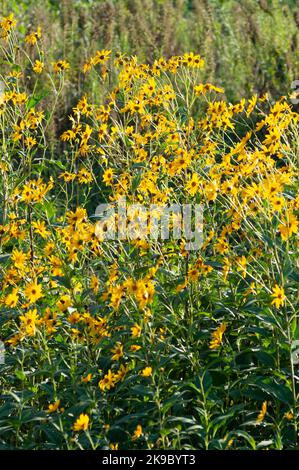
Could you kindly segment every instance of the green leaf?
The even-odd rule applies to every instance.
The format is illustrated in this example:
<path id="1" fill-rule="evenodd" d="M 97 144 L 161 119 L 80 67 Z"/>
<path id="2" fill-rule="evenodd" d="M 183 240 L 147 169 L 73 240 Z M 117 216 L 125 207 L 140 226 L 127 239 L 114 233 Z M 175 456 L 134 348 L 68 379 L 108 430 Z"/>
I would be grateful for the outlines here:
<path id="1" fill-rule="evenodd" d="M 244 438 L 250 445 L 254 451 L 256 448 L 256 443 L 254 439 L 250 434 L 245 431 L 241 430 L 237 430 L 229 433 L 229 438 L 228 440 L 233 437 L 235 437 L 235 436 Z"/>
<path id="2" fill-rule="evenodd" d="M 18 379 L 22 381 L 26 381 L 26 376 L 23 371 L 19 370 L 15 370 L 15 375 Z"/>
<path id="3" fill-rule="evenodd" d="M 11 254 L 1 254 L 0 257 L 0 263 L 4 263 L 5 262 L 10 258 Z"/>
<path id="4" fill-rule="evenodd" d="M 26 109 L 29 110 L 37 105 L 42 99 L 48 95 L 47 91 L 38 95 L 34 95 L 30 97 L 26 104 Z"/>

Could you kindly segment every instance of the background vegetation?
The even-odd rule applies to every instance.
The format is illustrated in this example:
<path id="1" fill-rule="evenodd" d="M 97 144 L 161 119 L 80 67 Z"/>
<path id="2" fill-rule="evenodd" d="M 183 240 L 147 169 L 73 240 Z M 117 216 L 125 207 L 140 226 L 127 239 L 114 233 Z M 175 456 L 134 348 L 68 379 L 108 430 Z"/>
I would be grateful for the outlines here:
<path id="1" fill-rule="evenodd" d="M 104 48 L 129 54 L 136 54 L 140 60 L 152 61 L 162 55 L 166 57 L 190 51 L 198 52 L 205 58 L 206 64 L 202 79 L 224 87 L 227 98 L 232 101 L 258 93 L 268 92 L 275 98 L 290 92 L 290 85 L 293 80 L 298 78 L 299 62 L 299 9 L 297 0 L 93 0 L 29 0 L 25 1 L 1 0 L 3 14 L 14 10 L 19 21 L 19 27 L 24 33 L 42 23 L 45 34 L 45 47 L 49 60 L 56 60 L 62 56 L 71 59 L 72 69 L 63 93 L 55 121 L 60 131 L 60 122 L 63 115 L 70 110 L 76 98 L 81 95 L 83 87 L 99 97 L 100 92 L 97 82 L 82 76 L 79 70 L 86 59 L 98 49 Z"/>

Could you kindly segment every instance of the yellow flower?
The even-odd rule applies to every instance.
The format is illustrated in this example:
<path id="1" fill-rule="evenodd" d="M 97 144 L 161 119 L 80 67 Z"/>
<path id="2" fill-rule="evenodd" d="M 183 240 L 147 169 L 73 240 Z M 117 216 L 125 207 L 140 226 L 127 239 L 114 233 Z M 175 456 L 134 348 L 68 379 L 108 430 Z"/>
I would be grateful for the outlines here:
<path id="1" fill-rule="evenodd" d="M 98 132 L 98 137 L 100 142 L 102 141 L 107 133 L 107 124 L 102 124 L 99 129 Z"/>
<path id="2" fill-rule="evenodd" d="M 289 411 L 285 413 L 284 416 L 287 420 L 292 420 L 294 417 L 293 413 L 290 411 Z"/>
<path id="3" fill-rule="evenodd" d="M 217 197 L 218 186 L 216 181 L 212 181 L 212 182 L 205 185 L 204 192 L 206 197 L 208 201 L 214 201 Z"/>
<path id="4" fill-rule="evenodd" d="M 188 67 L 197 68 L 202 68 L 204 65 L 204 61 L 201 57 L 200 55 L 196 55 L 192 52 L 190 53 L 185 53 L 182 61 L 183 65 L 187 65 Z"/>
<path id="5" fill-rule="evenodd" d="M 70 296 L 66 295 L 63 295 L 58 301 L 56 305 L 62 312 L 65 312 L 72 304 L 72 302 Z"/>
<path id="6" fill-rule="evenodd" d="M 198 175 L 195 173 L 193 173 L 192 177 L 188 181 L 186 185 L 186 191 L 192 196 L 193 196 L 197 193 L 199 186 L 200 181 Z"/>
<path id="7" fill-rule="evenodd" d="M 13 261 L 15 267 L 21 270 L 23 270 L 28 259 L 28 255 L 25 253 L 21 251 L 16 248 L 14 248 L 11 256 L 11 260 Z"/>
<path id="8" fill-rule="evenodd" d="M 243 279 L 244 278 L 246 278 L 247 271 L 246 269 L 247 261 L 245 256 L 243 255 L 240 257 L 238 257 L 236 258 L 237 268 L 238 271 L 241 271 Z"/>
<path id="9" fill-rule="evenodd" d="M 112 354 L 113 352 L 112 360 L 118 361 L 122 356 L 123 358 L 123 345 L 119 342 L 117 342 L 115 346 L 111 350 Z"/>
<path id="10" fill-rule="evenodd" d="M 33 68 L 33 71 L 37 74 L 41 74 L 44 68 L 44 63 L 38 60 L 35 60 Z"/>
<path id="11" fill-rule="evenodd" d="M 32 221 L 32 226 L 34 229 L 35 233 L 39 234 L 43 239 L 46 239 L 49 234 L 49 232 L 46 227 L 44 221 L 34 221 L 33 223 Z"/>
<path id="12" fill-rule="evenodd" d="M 113 450 L 118 450 L 119 444 L 117 443 L 113 443 L 115 444 L 111 443 L 109 446 L 110 449 Z"/>
<path id="13" fill-rule="evenodd" d="M 81 168 L 78 173 L 77 178 L 80 184 L 87 184 L 93 181 L 93 177 L 91 173 L 86 169 L 85 168 Z"/>
<path id="14" fill-rule="evenodd" d="M 278 286 L 277 284 L 273 287 L 272 294 L 271 294 L 273 298 L 271 304 L 276 306 L 276 308 L 280 308 L 284 303 L 286 299 L 286 296 L 283 288 Z"/>
<path id="15" fill-rule="evenodd" d="M 99 278 L 98 280 L 97 276 L 93 275 L 90 280 L 90 287 L 96 295 L 97 291 L 98 293 L 99 286 L 100 282 L 99 284 Z"/>
<path id="16" fill-rule="evenodd" d="M 141 437 L 142 433 L 142 426 L 139 424 L 138 424 L 133 434 L 132 439 L 133 441 L 139 439 Z"/>
<path id="17" fill-rule="evenodd" d="M 73 173 L 68 172 L 64 172 L 60 174 L 58 178 L 63 178 L 65 182 L 69 182 L 74 180 L 75 179 L 77 175 Z"/>
<path id="18" fill-rule="evenodd" d="M 19 318 L 21 322 L 20 329 L 26 334 L 30 336 L 34 336 L 36 333 L 36 325 L 40 323 L 39 317 L 35 308 L 34 310 L 30 310 L 25 313 L 25 314 L 20 316 Z"/>
<path id="19" fill-rule="evenodd" d="M 190 267 L 188 271 L 188 280 L 195 281 L 198 279 L 199 275 L 200 274 L 198 269 L 193 267 Z"/>
<path id="20" fill-rule="evenodd" d="M 175 290 L 177 294 L 178 293 L 181 292 L 183 290 L 187 287 L 188 282 L 188 278 L 186 277 L 183 283 L 177 285 Z"/>
<path id="21" fill-rule="evenodd" d="M 210 91 L 214 91 L 218 93 L 224 93 L 224 90 L 209 83 L 205 83 L 207 84 L 201 84 L 194 87 L 195 92 L 197 96 L 202 94 L 203 95 Z"/>
<path id="22" fill-rule="evenodd" d="M 146 367 L 141 371 L 141 375 L 144 377 L 148 377 L 152 375 L 152 367 L 148 366 Z"/>
<path id="23" fill-rule="evenodd" d="M 58 407 L 59 409 L 60 403 L 60 399 L 58 400 L 54 403 L 53 404 L 49 404 L 48 409 L 48 413 L 52 413 L 56 411 L 57 411 Z"/>
<path id="24" fill-rule="evenodd" d="M 114 170 L 110 168 L 109 168 L 104 172 L 103 177 L 103 181 L 106 185 L 107 186 L 111 186 L 112 184 L 113 179 L 114 175 Z"/>
<path id="25" fill-rule="evenodd" d="M 28 136 L 24 139 L 24 143 L 26 147 L 30 149 L 35 145 L 37 144 L 37 140 L 34 138 L 30 136 Z"/>
<path id="26" fill-rule="evenodd" d="M 278 229 L 280 232 L 282 240 L 286 241 L 287 240 L 294 234 L 298 232 L 299 223 L 295 215 L 291 213 L 289 213 L 287 218 L 283 220 L 281 224 L 278 225 Z"/>
<path id="27" fill-rule="evenodd" d="M 54 63 L 53 64 L 53 68 L 55 73 L 58 73 L 69 69 L 70 68 L 70 64 L 64 60 L 60 60 Z"/>
<path id="28" fill-rule="evenodd" d="M 115 375 L 114 373 L 114 379 L 115 383 L 119 381 L 123 381 L 128 371 L 128 369 L 126 365 L 122 364 L 121 365 L 119 369 Z"/>
<path id="29" fill-rule="evenodd" d="M 233 438 L 229 440 L 227 444 L 226 449 L 229 449 L 232 445 L 234 441 L 234 438 Z"/>
<path id="30" fill-rule="evenodd" d="M 105 62 L 108 60 L 111 53 L 111 51 L 106 49 L 102 49 L 101 51 L 97 51 L 95 56 L 93 59 L 93 64 L 98 65 L 96 64 L 101 64 Z"/>
<path id="31" fill-rule="evenodd" d="M 99 387 L 102 391 L 109 390 L 115 386 L 115 377 L 110 368 L 108 372 L 103 379 L 99 381 Z"/>
<path id="32" fill-rule="evenodd" d="M 87 383 L 91 381 L 93 377 L 91 373 L 88 373 L 87 376 L 81 378 L 81 380 L 83 383 Z"/>
<path id="33" fill-rule="evenodd" d="M 12 28 L 16 25 L 16 21 L 12 12 L 9 16 L 5 17 L 4 16 L 0 22 L 0 26 L 2 30 L 0 37 L 6 39 L 8 38 L 8 34 Z"/>
<path id="34" fill-rule="evenodd" d="M 77 432 L 82 431 L 86 431 L 88 430 L 89 422 L 89 416 L 86 414 L 82 413 L 76 421 L 73 426 L 73 430 Z"/>
<path id="35" fill-rule="evenodd" d="M 132 337 L 139 337 L 141 334 L 141 328 L 136 322 L 132 328 L 131 326 L 131 331 Z"/>
<path id="36" fill-rule="evenodd" d="M 4 302 L 7 307 L 14 308 L 17 304 L 19 299 L 18 292 L 18 288 L 14 288 L 11 293 L 7 295 Z"/>
<path id="37" fill-rule="evenodd" d="M 91 57 L 83 66 L 83 72 L 86 73 L 90 71 L 92 67 L 96 65 L 103 64 L 108 60 L 111 53 L 111 50 L 99 50 L 101 51 L 96 51 L 96 52 L 95 56 Z"/>
<path id="38" fill-rule="evenodd" d="M 283 197 L 275 196 L 271 199 L 271 204 L 274 210 L 278 212 L 281 212 L 285 202 L 285 199 Z"/>
<path id="39" fill-rule="evenodd" d="M 135 345 L 131 345 L 130 349 L 132 352 L 136 352 L 141 349 L 141 346 L 139 345 L 133 344 Z"/>
<path id="40" fill-rule="evenodd" d="M 25 37 L 25 42 L 31 45 L 35 45 L 37 42 L 37 40 L 41 38 L 41 29 L 42 28 L 38 27 L 36 32 L 33 32 L 29 34 Z"/>
<path id="41" fill-rule="evenodd" d="M 25 289 L 24 294 L 25 292 L 25 296 L 29 302 L 29 304 L 34 303 L 42 297 L 43 297 L 42 290 L 42 286 L 35 281 L 34 281 L 26 285 Z"/>
<path id="42" fill-rule="evenodd" d="M 264 401 L 262 405 L 262 407 L 256 420 L 256 423 L 261 423 L 263 421 L 267 411 L 267 401 Z"/>
<path id="43" fill-rule="evenodd" d="M 210 342 L 209 348 L 211 349 L 215 349 L 219 347 L 221 345 L 223 337 L 224 332 L 226 331 L 227 327 L 225 323 L 222 323 L 212 334 L 212 339 Z"/>
<path id="44" fill-rule="evenodd" d="M 248 100 L 249 105 L 246 111 L 246 115 L 248 118 L 253 111 L 256 105 L 257 101 L 257 96 L 255 93 L 252 98 Z"/>

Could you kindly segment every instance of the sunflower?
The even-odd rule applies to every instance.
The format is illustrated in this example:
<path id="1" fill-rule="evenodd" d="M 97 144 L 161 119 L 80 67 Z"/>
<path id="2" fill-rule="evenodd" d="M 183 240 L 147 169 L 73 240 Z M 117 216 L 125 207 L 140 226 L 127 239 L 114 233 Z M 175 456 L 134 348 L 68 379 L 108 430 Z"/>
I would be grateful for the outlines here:
<path id="1" fill-rule="evenodd" d="M 25 296 L 29 302 L 29 304 L 34 303 L 42 297 L 43 297 L 42 291 L 42 287 L 39 283 L 38 285 L 36 280 L 26 285 L 25 289 L 24 294 L 25 292 Z"/>
<path id="2" fill-rule="evenodd" d="M 80 431 L 86 431 L 88 430 L 89 422 L 89 416 L 86 414 L 82 413 L 76 421 L 73 426 L 73 430 L 77 432 Z"/>
<path id="3" fill-rule="evenodd" d="M 114 170 L 110 168 L 109 168 L 104 172 L 103 177 L 103 181 L 106 185 L 107 186 L 111 186 L 112 184 L 113 179 L 114 175 Z"/>

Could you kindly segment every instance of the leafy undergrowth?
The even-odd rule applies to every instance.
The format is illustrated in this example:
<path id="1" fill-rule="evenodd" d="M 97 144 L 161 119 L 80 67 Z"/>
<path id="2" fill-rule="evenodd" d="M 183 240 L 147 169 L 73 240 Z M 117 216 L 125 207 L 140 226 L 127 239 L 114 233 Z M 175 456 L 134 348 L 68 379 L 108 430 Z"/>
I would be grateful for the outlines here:
<path id="1" fill-rule="evenodd" d="M 0 448 L 5 449 L 272 449 L 298 449 L 298 321 L 298 117 L 287 98 L 272 103 L 266 95 L 232 104 L 223 100 L 223 89 L 200 81 L 204 61 L 201 56 L 191 53 L 155 61 L 152 65 L 138 63 L 137 57 L 114 56 L 110 50 L 97 51 L 77 74 L 93 74 L 102 90 L 102 104 L 83 93 L 74 109 L 65 118 L 64 131 L 59 142 L 53 142 L 47 132 L 60 99 L 71 64 L 63 57 L 53 64 L 47 62 L 40 31 L 31 31 L 24 40 L 16 34 L 13 16 L 1 19 L 1 41 L 3 93 L 0 98 L 1 151 L 0 176 L 1 191 L 0 262 L 1 290 L 0 329 L 5 348 L 5 360 L 1 367 Z M 175 238 L 173 230 L 164 240 L 152 236 L 149 209 L 154 204 L 157 210 L 172 204 L 200 204 L 203 212 L 203 244 L 190 251 L 186 232 Z M 126 236 L 110 239 L 120 216 L 114 209 L 104 219 L 97 216 L 96 206 L 106 203 L 115 208 L 125 199 L 127 205 Z M 54 108 L 44 108 L 42 97 L 53 94 Z M 179 224 L 178 213 L 172 217 L 173 229 Z M 118 86 L 111 88 L 111 74 Z M 24 70 L 17 64 L 27 61 Z"/>

